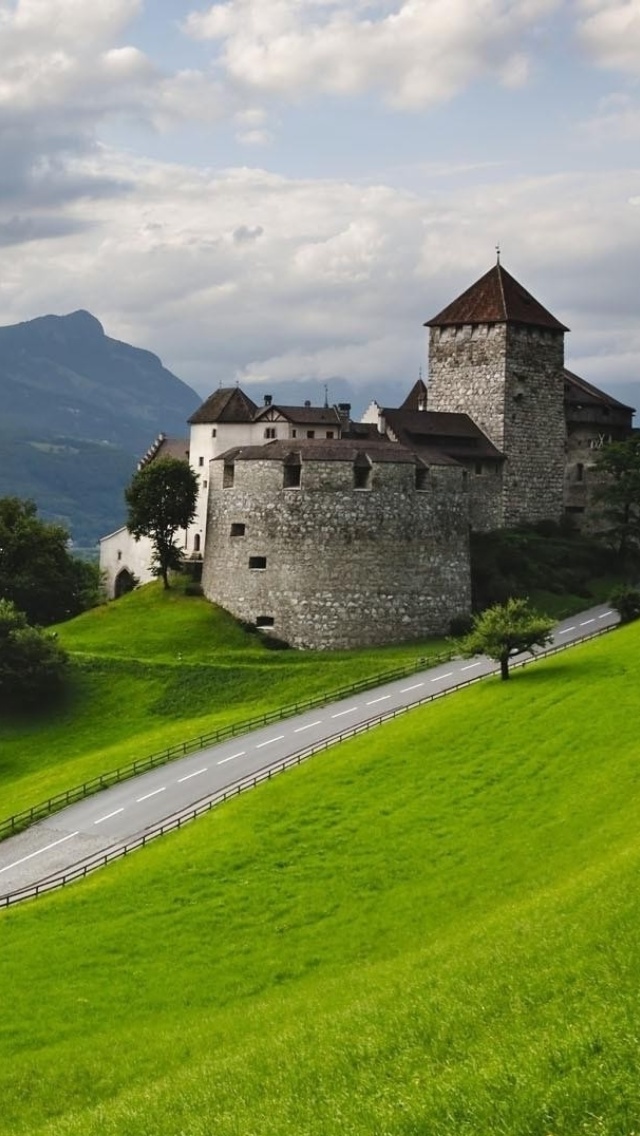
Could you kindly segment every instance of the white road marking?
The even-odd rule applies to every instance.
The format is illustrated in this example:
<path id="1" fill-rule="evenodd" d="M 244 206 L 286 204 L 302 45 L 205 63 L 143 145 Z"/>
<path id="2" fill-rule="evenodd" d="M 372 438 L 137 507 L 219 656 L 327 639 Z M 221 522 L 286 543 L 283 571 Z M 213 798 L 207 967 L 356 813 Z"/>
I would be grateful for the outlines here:
<path id="1" fill-rule="evenodd" d="M 402 688 L 400 692 L 405 693 L 410 692 L 423 686 L 424 686 L 424 682 L 420 682 L 406 688 Z"/>
<path id="2" fill-rule="evenodd" d="M 256 745 L 256 748 L 262 748 L 266 746 L 274 743 L 282 739 L 283 741 L 284 735 L 281 735 L 274 737 Z"/>
<path id="3" fill-rule="evenodd" d="M 358 706 L 354 706 L 332 715 L 332 719 L 338 718 L 344 715 L 354 712 L 358 710 Z"/>
<path id="4" fill-rule="evenodd" d="M 576 625 L 573 625 L 563 630 L 561 633 L 566 633 L 571 631 L 576 630 Z"/>
<path id="5" fill-rule="evenodd" d="M 304 731 L 316 726 L 322 723 L 322 720 L 318 720 L 298 728 L 294 730 L 294 733 L 304 732 Z"/>
<path id="6" fill-rule="evenodd" d="M 0 869 L 0 873 L 4 872 L 21 864 L 61 844 L 78 835 L 78 831 L 76 831 L 24 857 Z"/>
<path id="7" fill-rule="evenodd" d="M 244 756 L 246 751 L 241 751 L 237 753 L 229 756 L 217 762 L 218 766 L 224 764 L 239 757 Z"/>
<path id="8" fill-rule="evenodd" d="M 613 614 L 614 613 L 610 610 L 598 616 L 599 619 L 603 619 Z"/>
<path id="9" fill-rule="evenodd" d="M 101 823 L 124 811 L 124 806 L 118 809 L 98 819 L 98 820 L 94 821 L 94 826 Z"/>
<path id="10" fill-rule="evenodd" d="M 157 789 L 144 795 L 141 797 L 136 799 L 136 803 L 140 803 L 162 792 L 166 791 L 166 786 Z"/>
<path id="11" fill-rule="evenodd" d="M 595 618 L 592 618 L 581 622 L 580 626 L 585 626 L 587 625 L 595 622 Z"/>
<path id="12" fill-rule="evenodd" d="M 441 675 L 436 677 L 436 678 L 431 679 L 431 682 L 437 682 L 452 676 L 453 672 L 448 672 L 446 673 Z"/>
<path id="13" fill-rule="evenodd" d="M 192 778 L 202 774 L 207 771 L 207 766 L 193 772 L 179 779 L 178 778 L 178 783 L 184 782 Z"/>
<path id="14" fill-rule="evenodd" d="M 461 668 L 461 671 L 467 671 L 471 669 L 475 668 L 481 665 L 480 661 L 473 663 Z"/>
<path id="15" fill-rule="evenodd" d="M 391 697 L 389 693 L 387 695 L 379 697 L 373 700 L 368 701 L 366 704 L 368 706 L 376 704 Z"/>

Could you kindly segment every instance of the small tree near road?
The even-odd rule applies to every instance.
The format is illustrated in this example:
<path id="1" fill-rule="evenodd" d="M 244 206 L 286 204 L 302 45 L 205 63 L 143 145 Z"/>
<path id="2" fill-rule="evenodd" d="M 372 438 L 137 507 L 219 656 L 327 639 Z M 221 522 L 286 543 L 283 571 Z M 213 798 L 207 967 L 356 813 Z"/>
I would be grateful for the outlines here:
<path id="1" fill-rule="evenodd" d="M 136 537 L 146 536 L 151 540 L 154 548 L 153 569 L 162 579 L 164 588 L 169 588 L 168 571 L 180 568 L 182 561 L 182 553 L 175 540 L 178 531 L 188 527 L 195 515 L 198 490 L 198 479 L 196 474 L 185 461 L 172 458 L 163 458 L 151 462 L 138 471 L 125 491 L 125 497 L 128 507 L 127 528 Z"/>
<path id="2" fill-rule="evenodd" d="M 512 657 L 526 651 L 533 653 L 533 646 L 544 646 L 550 642 L 553 620 L 532 608 L 527 599 L 511 598 L 503 604 L 496 605 L 475 616 L 471 632 L 462 642 L 462 652 L 465 657 L 483 654 L 500 663 L 502 681 L 509 679 L 509 662 Z"/>
<path id="3" fill-rule="evenodd" d="M 603 534 L 620 557 L 637 557 L 640 552 L 640 436 L 634 436 L 624 441 L 611 443 L 603 447 L 597 459 L 596 471 L 605 478 L 596 496 L 601 501 L 601 514 L 605 527 Z"/>

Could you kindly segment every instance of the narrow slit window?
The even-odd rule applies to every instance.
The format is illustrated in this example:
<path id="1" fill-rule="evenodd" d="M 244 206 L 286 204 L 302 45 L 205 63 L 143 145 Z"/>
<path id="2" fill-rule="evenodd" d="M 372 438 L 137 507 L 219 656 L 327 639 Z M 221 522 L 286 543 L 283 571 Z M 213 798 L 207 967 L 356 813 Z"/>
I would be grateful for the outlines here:
<path id="1" fill-rule="evenodd" d="M 198 553 L 201 549 L 201 536 L 198 532 L 194 537 L 194 551 Z"/>
<path id="2" fill-rule="evenodd" d="M 265 556 L 253 556 L 249 558 L 249 568 L 252 570 L 265 570 L 267 566 L 267 560 Z"/>
<path id="3" fill-rule="evenodd" d="M 203 468 L 204 464 L 204 456 L 199 456 L 198 461 L 198 466 Z"/>
<path id="4" fill-rule="evenodd" d="M 580 482 L 584 480 L 584 467 L 583 463 L 577 463 L 576 468 L 576 480 Z"/>
<path id="5" fill-rule="evenodd" d="M 231 528 L 230 533 L 231 537 L 243 537 L 246 531 L 246 527 L 245 523 L 235 522 L 231 524 Z"/>
<path id="6" fill-rule="evenodd" d="M 416 490 L 421 491 L 428 489 L 428 469 L 423 466 L 417 466 L 415 470 L 415 486 Z"/>
<path id="7" fill-rule="evenodd" d="M 229 488 L 233 487 L 234 483 L 235 468 L 233 462 L 225 462 L 223 472 L 223 488 Z"/>

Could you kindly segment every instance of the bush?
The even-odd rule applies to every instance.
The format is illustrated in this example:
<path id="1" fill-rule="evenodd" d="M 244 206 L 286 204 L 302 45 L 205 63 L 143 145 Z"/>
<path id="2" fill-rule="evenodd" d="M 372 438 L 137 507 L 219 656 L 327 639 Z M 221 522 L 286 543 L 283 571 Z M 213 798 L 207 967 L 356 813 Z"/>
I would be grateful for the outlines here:
<path id="1" fill-rule="evenodd" d="M 55 634 L 49 634 L 29 625 L 24 615 L 9 600 L 0 600 L 0 702 L 5 706 L 31 706 L 49 702 L 59 694 L 64 684 L 68 661 L 66 653 L 58 643 Z"/>
<path id="2" fill-rule="evenodd" d="M 619 585 L 612 592 L 609 598 L 609 604 L 619 613 L 621 623 L 626 623 L 634 621 L 640 617 L 640 589 L 629 585 Z"/>

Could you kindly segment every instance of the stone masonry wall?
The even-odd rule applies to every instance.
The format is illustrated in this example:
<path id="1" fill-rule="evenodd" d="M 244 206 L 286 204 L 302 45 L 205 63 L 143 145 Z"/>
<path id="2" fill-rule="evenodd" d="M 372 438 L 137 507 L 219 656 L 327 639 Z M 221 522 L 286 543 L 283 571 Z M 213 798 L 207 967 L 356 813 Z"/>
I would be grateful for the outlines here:
<path id="1" fill-rule="evenodd" d="M 415 467 L 410 463 L 381 463 L 372 467 L 370 489 L 353 489 L 353 467 L 350 462 L 303 460 L 301 488 L 283 489 L 283 465 L 277 461 L 237 461 L 233 487 L 222 489 L 222 462 L 211 466 L 209 513 L 203 580 L 204 594 L 243 620 L 260 623 L 273 618 L 272 633 L 297 647 L 332 649 L 405 641 L 447 631 L 451 617 L 470 611 L 467 492 L 460 469 L 439 469 L 429 474 L 427 489 L 415 488 Z M 265 557 L 265 567 L 249 567 L 250 558 Z"/>
<path id="2" fill-rule="evenodd" d="M 428 404 L 430 410 L 467 413 L 506 457 L 502 473 L 502 508 L 495 527 L 562 516 L 565 455 L 565 424 L 562 370 L 564 358 L 563 337 L 561 332 L 506 324 L 431 328 Z"/>

